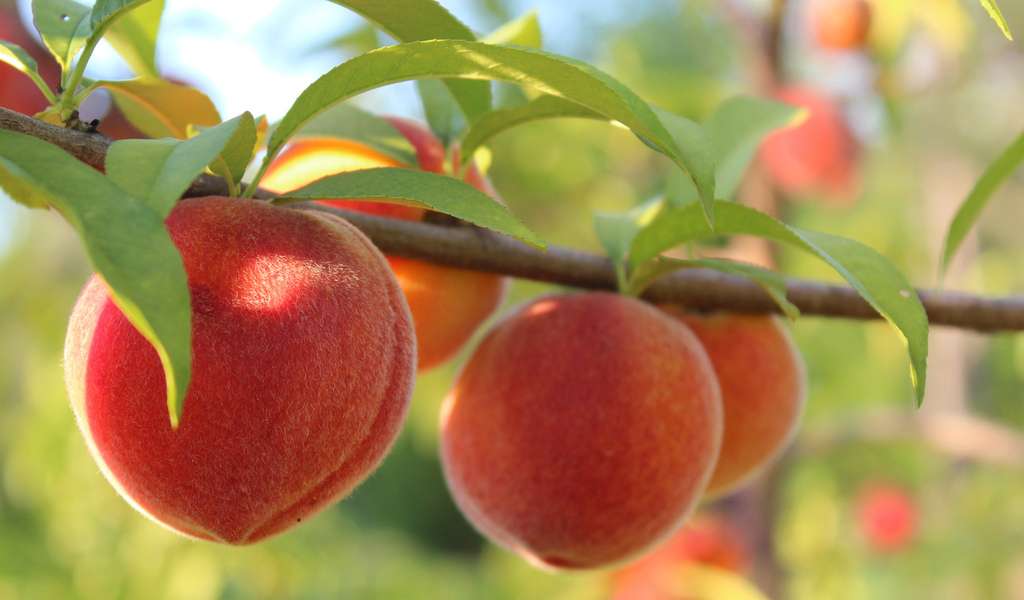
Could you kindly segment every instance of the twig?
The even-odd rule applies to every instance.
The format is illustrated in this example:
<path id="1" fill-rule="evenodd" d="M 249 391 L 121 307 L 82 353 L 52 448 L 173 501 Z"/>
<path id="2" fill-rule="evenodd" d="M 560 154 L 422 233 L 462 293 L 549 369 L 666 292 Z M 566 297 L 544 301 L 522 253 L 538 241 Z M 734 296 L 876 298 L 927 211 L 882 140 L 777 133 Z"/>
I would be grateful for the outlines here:
<path id="1" fill-rule="evenodd" d="M 616 289 L 614 266 L 606 257 L 570 248 L 551 246 L 545 254 L 510 238 L 477 228 L 404 221 L 334 209 L 311 203 L 298 203 L 303 208 L 333 212 L 343 216 L 366 233 L 384 253 L 435 263 L 588 289 Z M 668 275 L 649 287 L 643 297 L 656 303 L 678 303 L 702 310 L 720 309 L 742 312 L 778 312 L 778 306 L 763 289 L 747 279 L 704 269 L 693 269 Z M 1013 297 L 995 299 L 950 292 L 938 294 L 926 291 L 918 291 L 932 324 L 991 332 L 1024 330 L 1024 297 Z M 878 319 L 878 313 L 851 287 L 787 278 L 787 297 L 806 315 L 861 319 Z M 110 139 L 98 134 L 87 134 L 64 129 L 0 108 L 0 129 L 20 131 L 55 144 L 84 162 L 101 169 Z M 198 178 L 184 196 L 226 195 L 228 186 L 219 178 L 208 175 Z M 268 199 L 272 195 L 260 190 L 255 197 Z"/>

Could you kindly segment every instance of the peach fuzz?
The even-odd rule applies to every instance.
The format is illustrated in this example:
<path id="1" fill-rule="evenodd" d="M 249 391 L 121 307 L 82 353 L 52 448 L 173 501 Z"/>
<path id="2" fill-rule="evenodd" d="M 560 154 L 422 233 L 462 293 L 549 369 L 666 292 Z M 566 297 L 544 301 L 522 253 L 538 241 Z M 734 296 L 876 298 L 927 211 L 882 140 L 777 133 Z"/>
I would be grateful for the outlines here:
<path id="1" fill-rule="evenodd" d="M 445 477 L 454 499 L 472 524 L 488 537 L 544 569 L 578 569 L 610 566 L 635 557 L 658 544 L 681 526 L 699 501 L 716 462 L 721 439 L 722 413 L 719 387 L 707 355 L 689 329 L 644 302 L 606 291 L 537 298 L 508 313 L 482 340 L 461 371 L 442 409 L 440 453 Z"/>
<path id="2" fill-rule="evenodd" d="M 415 343 L 412 322 L 403 296 L 381 253 L 355 227 L 331 215 L 275 207 L 263 202 L 217 197 L 179 201 L 165 222 L 182 257 L 191 295 L 193 318 L 193 375 L 178 428 L 172 429 L 167 409 L 164 374 L 157 353 L 113 303 L 101 278 L 92 276 L 72 311 L 63 360 L 71 403 L 89 449 L 106 477 L 126 500 L 145 515 L 172 531 L 192 538 L 234 544 L 250 544 L 289 529 L 347 494 L 376 468 L 396 438 L 407 413 L 415 376 Z"/>
<path id="3" fill-rule="evenodd" d="M 480 324 L 498 309 L 506 296 L 509 280 L 502 276 L 432 264 L 412 259 L 387 257 L 407 297 L 416 327 L 420 372 L 440 365 L 452 358 L 466 343 Z M 325 138 L 306 138 L 293 141 L 272 164 L 261 183 L 264 188 L 279 193 L 298 188 L 326 176 L 351 170 L 390 166 L 394 167 L 409 166 L 352 140 Z M 446 149 L 425 125 L 414 120 L 397 117 L 385 117 L 410 142 L 417 152 L 418 168 L 426 172 L 445 173 Z M 342 209 L 414 221 L 422 220 L 429 211 L 421 208 L 386 203 L 338 199 L 321 202 Z M 499 201 L 498 193 L 474 163 L 466 169 L 465 181 Z"/>
<path id="4" fill-rule="evenodd" d="M 836 104 L 816 90 L 791 86 L 775 93 L 776 99 L 808 109 L 807 119 L 797 126 L 774 132 L 765 138 L 759 153 L 762 163 L 780 189 L 786 194 L 798 197 L 817 196 L 829 203 L 839 206 L 852 205 L 860 191 L 860 178 L 858 161 L 859 145 Z"/>
<path id="5" fill-rule="evenodd" d="M 710 358 L 720 384 L 724 411 L 724 433 L 720 457 L 706 491 L 706 497 L 720 496 L 735 490 L 755 476 L 783 451 L 796 433 L 805 403 L 806 393 L 806 372 L 802 357 L 781 320 L 777 316 L 722 313 L 702 314 L 685 312 L 675 307 L 662 307 L 684 323 L 696 334 Z"/>

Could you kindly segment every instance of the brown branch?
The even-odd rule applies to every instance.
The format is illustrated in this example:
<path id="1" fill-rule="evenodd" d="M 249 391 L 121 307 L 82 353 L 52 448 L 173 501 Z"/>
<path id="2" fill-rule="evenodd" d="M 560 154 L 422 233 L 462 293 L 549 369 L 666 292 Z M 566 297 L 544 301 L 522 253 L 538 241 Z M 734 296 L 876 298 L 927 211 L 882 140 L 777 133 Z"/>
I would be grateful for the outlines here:
<path id="1" fill-rule="evenodd" d="M 579 288 L 612 290 L 616 288 L 615 268 L 607 257 L 569 248 L 553 246 L 543 253 L 513 239 L 474 227 L 403 221 L 328 208 L 311 203 L 299 203 L 300 207 L 339 213 L 366 233 L 381 250 L 389 254 L 468 269 L 491 272 Z M 692 269 L 671 274 L 652 284 L 643 296 L 650 301 L 660 303 L 679 303 L 698 309 L 721 309 L 742 312 L 778 312 L 778 306 L 762 288 L 747 279 L 704 269 Z M 941 293 L 919 291 L 931 324 L 986 331 L 1024 331 L 1024 297 L 994 299 L 949 292 Z M 858 319 L 876 319 L 880 316 L 859 294 L 849 287 L 796 279 L 787 279 L 787 297 L 803 314 Z M 99 134 L 87 134 L 64 129 L 0 108 L 0 129 L 19 131 L 56 144 L 87 164 L 100 168 L 111 140 Z M 204 176 L 196 180 L 185 197 L 227 194 L 226 184 L 217 177 Z M 271 195 L 261 190 L 255 196 L 268 199 Z"/>

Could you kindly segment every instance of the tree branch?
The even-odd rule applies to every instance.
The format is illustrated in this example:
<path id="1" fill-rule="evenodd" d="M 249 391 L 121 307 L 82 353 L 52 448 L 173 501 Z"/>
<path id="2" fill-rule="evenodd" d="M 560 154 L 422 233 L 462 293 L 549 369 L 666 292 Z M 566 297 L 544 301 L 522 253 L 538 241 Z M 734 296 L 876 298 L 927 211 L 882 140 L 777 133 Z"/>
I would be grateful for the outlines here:
<path id="1" fill-rule="evenodd" d="M 297 207 L 330 212 L 343 216 L 364 232 L 385 253 L 429 262 L 588 289 L 614 290 L 617 285 L 612 261 L 603 256 L 569 248 L 553 246 L 543 253 L 510 238 L 474 227 L 403 221 L 335 209 L 303 201 Z M 657 281 L 646 290 L 643 298 L 656 303 L 677 303 L 701 310 L 721 309 L 742 312 L 779 312 L 778 306 L 761 287 L 747 279 L 704 269 L 693 269 L 673 273 Z M 1024 330 L 1024 297 L 995 299 L 950 292 L 938 293 L 918 291 L 932 325 L 942 325 L 990 332 Z M 806 315 L 862 319 L 880 319 L 877 312 L 852 288 L 787 277 L 787 298 Z M 0 129 L 22 132 L 55 144 L 84 162 L 101 170 L 111 139 L 100 134 L 88 134 L 60 128 L 0 107 Z M 204 175 L 197 179 L 184 196 L 227 195 L 227 185 L 219 177 Z M 260 190 L 255 197 L 266 199 L 273 195 Z"/>

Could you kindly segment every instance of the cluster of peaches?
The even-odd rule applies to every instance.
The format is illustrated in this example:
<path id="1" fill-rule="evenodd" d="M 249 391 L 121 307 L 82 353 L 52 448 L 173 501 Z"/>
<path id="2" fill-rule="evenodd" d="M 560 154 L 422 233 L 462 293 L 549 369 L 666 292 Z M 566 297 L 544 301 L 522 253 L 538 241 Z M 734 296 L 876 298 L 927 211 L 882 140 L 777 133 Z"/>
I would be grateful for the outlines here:
<path id="1" fill-rule="evenodd" d="M 71 402 L 90 449 L 110 483 L 139 511 L 171 530 L 193 538 L 233 544 L 249 544 L 284 531 L 347 494 L 380 464 L 402 427 L 417 373 L 450 360 L 505 299 L 507 278 L 383 255 L 351 224 L 328 212 L 282 208 L 251 200 L 211 197 L 180 201 L 165 221 L 187 273 L 193 312 L 193 376 L 178 428 L 168 419 L 162 361 L 148 341 L 132 327 L 96 275 L 87 283 L 71 315 L 64 364 Z M 681 527 L 701 501 L 735 490 L 780 453 L 794 432 L 806 397 L 802 359 L 777 317 L 692 313 L 604 291 L 543 296 L 512 310 L 485 335 L 460 372 L 441 415 L 441 458 L 449 488 L 466 517 L 484 534 L 544 568 L 593 568 L 623 563 L 654 547 Z M 335 172 L 401 163 L 348 139 L 299 139 L 278 157 L 261 185 L 283 193 Z M 424 125 L 403 118 L 388 120 L 416 149 L 420 170 L 445 172 L 446 149 Z M 425 209 L 381 203 L 335 200 L 333 206 L 412 220 L 424 219 Z M 488 180 L 471 164 L 465 180 L 498 199 Z"/>
<path id="2" fill-rule="evenodd" d="M 859 168 L 860 146 L 844 114 L 840 103 L 826 91 L 810 85 L 784 84 L 773 92 L 778 100 L 804 108 L 808 113 L 802 124 L 768 135 L 761 148 L 760 159 L 780 192 L 790 199 L 820 201 L 839 208 L 848 207 L 856 201 L 861 187 Z M 812 0 L 807 7 L 807 31 L 811 32 L 815 47 L 826 52 L 859 52 L 863 50 L 869 33 L 872 13 L 868 0 Z"/>

